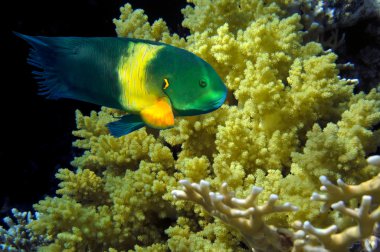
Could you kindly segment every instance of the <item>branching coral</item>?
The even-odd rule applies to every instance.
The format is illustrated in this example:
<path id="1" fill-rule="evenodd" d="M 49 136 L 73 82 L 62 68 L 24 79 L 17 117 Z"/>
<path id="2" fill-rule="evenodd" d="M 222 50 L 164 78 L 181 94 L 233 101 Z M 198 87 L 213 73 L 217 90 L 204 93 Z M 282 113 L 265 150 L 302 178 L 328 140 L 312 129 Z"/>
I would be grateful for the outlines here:
<path id="1" fill-rule="evenodd" d="M 322 29 L 328 30 L 332 28 L 349 26 L 361 19 L 367 19 L 378 15 L 379 2 L 375 0 L 362 0 L 338 1 L 334 0 L 330 1 L 312 1 L 296 0 L 289 6 L 295 10 L 304 12 L 305 25 L 308 27 L 317 26 L 322 26 Z"/>
<path id="2" fill-rule="evenodd" d="M 348 228 L 337 234 L 337 226 L 335 225 L 322 229 L 316 228 L 308 221 L 303 224 L 303 230 L 308 234 L 315 236 L 323 246 L 320 247 L 326 249 L 329 251 L 348 251 L 354 242 L 367 238 L 372 235 L 375 224 L 380 220 L 380 207 L 370 212 L 371 202 L 371 196 L 366 195 L 362 197 L 359 209 L 353 209 L 346 207 L 342 201 L 335 203 L 331 205 L 332 209 L 340 212 L 354 219 L 357 223 L 357 225 Z"/>
<path id="3" fill-rule="evenodd" d="M 180 187 L 178 181 L 184 179 L 198 184 L 201 179 L 209 181 L 210 192 L 227 183 L 238 199 L 250 194 L 253 185 L 264 188 L 254 203 L 254 208 L 284 206 L 288 210 L 292 209 L 283 202 L 290 202 L 300 208 L 295 212 L 280 212 L 253 219 L 257 228 L 271 227 L 290 229 L 295 220 L 309 221 L 315 225 L 327 226 L 335 223 L 339 227 L 348 227 L 347 219 L 333 212 L 320 213 L 319 209 L 325 202 L 309 201 L 309 196 L 319 188 L 319 178 L 322 174 L 333 180 L 341 178 L 349 184 L 358 184 L 370 179 L 378 173 L 374 166 L 366 164 L 365 158 L 380 145 L 379 131 L 375 127 L 380 121 L 380 95 L 376 92 L 353 94 L 353 81 L 340 78 L 335 53 L 324 51 L 318 42 L 304 43 L 299 14 L 290 15 L 286 10 L 289 1 L 244 0 L 240 1 L 214 0 L 191 0 L 192 5 L 185 8 L 183 25 L 189 29 L 191 34 L 185 38 L 170 33 L 163 19 L 149 24 L 142 10 L 133 10 L 129 4 L 122 6 L 120 19 L 114 20 L 118 36 L 149 39 L 168 43 L 194 52 L 212 65 L 229 88 L 228 100 L 219 110 L 205 115 L 176 119 L 175 127 L 158 132 L 141 129 L 118 139 L 111 137 L 105 125 L 123 112 L 105 108 L 86 117 L 77 111 L 77 129 L 73 134 L 78 137 L 73 146 L 84 149 L 83 155 L 75 158 L 72 164 L 76 170 L 61 169 L 57 175 L 61 182 L 58 197 L 42 199 L 35 207 L 41 217 L 28 225 L 37 234 L 51 238 L 55 241 L 45 249 L 53 251 L 120 251 L 130 250 L 217 251 L 245 251 L 240 244 L 240 235 L 220 221 L 213 218 L 200 206 L 184 201 L 176 201 L 170 192 Z M 280 195 L 278 205 L 272 205 L 271 194 Z M 249 210 L 244 217 L 253 216 L 258 212 Z M 270 228 L 268 232 L 275 235 L 276 231 Z"/>
<path id="4" fill-rule="evenodd" d="M 179 182 L 183 185 L 183 190 L 173 190 L 172 193 L 177 199 L 191 201 L 200 205 L 211 215 L 220 219 L 225 223 L 238 230 L 248 247 L 255 251 L 292 251 L 296 252 L 301 251 L 307 252 L 320 251 L 333 252 L 348 251 L 354 242 L 361 240 L 367 240 L 372 235 L 377 224 L 380 220 L 380 206 L 374 204 L 380 191 L 380 183 L 378 177 L 374 178 L 359 185 L 348 185 L 339 179 L 337 187 L 333 184 L 324 175 L 320 179 L 323 185 L 321 189 L 326 194 L 313 193 L 311 200 L 325 201 L 323 212 L 329 207 L 338 212 L 353 219 L 357 223 L 338 232 L 338 225 L 333 225 L 326 228 L 316 228 L 308 220 L 303 223 L 296 221 L 293 226 L 294 230 L 279 229 L 264 222 L 265 215 L 285 211 L 294 211 L 298 209 L 289 203 L 281 205 L 275 205 L 278 195 L 271 195 L 268 201 L 262 206 L 257 206 L 255 202 L 262 189 L 254 186 L 250 195 L 244 199 L 235 198 L 233 193 L 228 191 L 226 182 L 221 186 L 219 194 L 210 191 L 208 182 L 202 181 L 198 184 L 183 180 Z M 362 195 L 359 209 L 355 209 L 345 206 L 345 202 L 351 201 Z M 367 160 L 370 164 L 380 167 L 380 156 L 372 156 Z M 372 251 L 368 241 L 367 246 Z"/>
<path id="5" fill-rule="evenodd" d="M 331 205 L 335 202 L 342 201 L 346 201 L 350 200 L 354 198 L 359 198 L 365 195 L 372 195 L 371 202 L 372 200 L 374 204 L 379 202 L 379 195 L 376 193 L 380 191 L 380 173 L 377 176 L 373 178 L 358 185 L 348 185 L 340 179 L 337 180 L 337 185 L 335 185 L 328 180 L 325 176 L 321 176 L 320 180 L 323 186 L 321 188 L 322 191 L 327 192 L 327 194 L 322 194 L 314 193 L 310 199 L 324 202 L 324 204 L 320 211 L 326 212 Z"/>
<path id="6" fill-rule="evenodd" d="M 313 193 L 311 200 L 324 201 L 322 212 L 324 212 L 330 207 L 335 210 L 352 219 L 357 223 L 339 231 L 338 225 L 332 225 L 326 228 L 316 228 L 308 221 L 303 223 L 295 222 L 295 228 L 300 230 L 294 234 L 294 251 L 348 251 L 352 244 L 360 240 L 364 240 L 364 246 L 368 251 L 372 251 L 379 246 L 378 242 L 373 245 L 370 241 L 371 237 L 380 220 L 380 209 L 378 200 L 380 189 L 379 175 L 358 185 L 348 185 L 338 178 L 337 185 L 333 185 L 326 177 L 321 176 L 320 180 L 323 185 L 321 188 L 323 194 Z M 371 156 L 366 160 L 370 164 L 380 168 L 380 156 Z M 349 204 L 353 201 L 357 204 L 355 200 L 362 198 L 358 208 L 352 207 L 348 207 L 344 204 Z M 379 241 L 375 236 L 373 240 Z"/>
<path id="7" fill-rule="evenodd" d="M 270 196 L 268 201 L 264 205 L 260 206 L 256 205 L 256 199 L 261 192 L 262 188 L 253 186 L 251 193 L 244 199 L 234 198 L 232 192 L 228 191 L 226 183 L 222 184 L 219 193 L 210 192 L 208 182 L 202 180 L 199 184 L 191 183 L 186 180 L 180 181 L 184 188 L 183 190 L 177 190 L 171 191 L 175 198 L 194 202 L 202 206 L 212 215 L 219 218 L 229 225 L 238 230 L 249 247 L 258 252 L 263 251 L 284 251 L 288 250 L 291 243 L 286 241 L 286 239 L 290 240 L 290 237 L 286 237 L 286 233 L 283 233 L 275 227 L 266 225 L 264 219 L 266 215 L 272 214 L 278 212 L 285 212 L 298 210 L 288 202 L 282 205 L 277 205 L 278 196 L 274 194 Z"/>
<path id="8" fill-rule="evenodd" d="M 16 209 L 12 209 L 13 218 L 9 217 L 4 218 L 4 222 L 8 225 L 8 229 L 4 229 L 1 225 L 0 228 L 0 251 L 19 252 L 24 252 L 35 251 L 38 247 L 50 243 L 49 239 L 42 235 L 34 235 L 31 231 L 27 226 L 32 220 L 38 219 L 38 214 L 34 215 L 30 212 L 20 212 Z"/>

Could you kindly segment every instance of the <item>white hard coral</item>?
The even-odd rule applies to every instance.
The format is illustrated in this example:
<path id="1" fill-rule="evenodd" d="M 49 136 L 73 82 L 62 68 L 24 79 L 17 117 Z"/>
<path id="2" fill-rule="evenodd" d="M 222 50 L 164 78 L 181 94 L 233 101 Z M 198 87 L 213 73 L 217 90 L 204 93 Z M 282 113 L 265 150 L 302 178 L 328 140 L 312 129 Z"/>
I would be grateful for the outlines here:
<path id="1" fill-rule="evenodd" d="M 373 234 L 373 230 L 376 224 L 380 219 L 380 207 L 378 207 L 372 211 L 371 210 L 372 197 L 365 194 L 362 199 L 359 209 L 353 209 L 345 206 L 342 200 L 331 205 L 331 208 L 341 213 L 350 217 L 357 222 L 357 225 L 352 226 L 345 229 L 338 233 L 338 228 L 335 224 L 326 228 L 316 228 L 308 221 L 304 222 L 301 228 L 304 233 L 300 232 L 302 239 L 296 240 L 294 251 L 324 251 L 339 252 L 348 251 L 354 242 L 368 238 Z M 315 246 L 315 237 L 319 242 L 320 244 Z"/>
<path id="2" fill-rule="evenodd" d="M 183 186 L 183 190 L 173 190 L 172 193 L 175 198 L 191 201 L 203 206 L 205 210 L 215 217 L 217 217 L 227 224 L 237 229 L 242 236 L 245 243 L 254 251 L 285 251 L 289 249 L 291 242 L 286 242 L 290 239 L 289 232 L 266 224 L 264 216 L 278 212 L 296 211 L 298 209 L 289 203 L 285 203 L 281 205 L 276 204 L 278 196 L 274 194 L 270 195 L 268 201 L 263 205 L 257 205 L 256 200 L 258 196 L 262 191 L 262 188 L 253 186 L 251 193 L 244 199 L 235 198 L 234 193 L 228 190 L 227 183 L 223 183 L 218 193 L 210 191 L 210 185 L 207 181 L 201 180 L 199 184 L 195 183 L 191 183 L 187 180 L 181 180 L 180 182 Z"/>
<path id="3" fill-rule="evenodd" d="M 3 219 L 4 223 L 8 226 L 8 229 L 3 228 L 0 224 L 0 251 L 21 252 L 36 251 L 38 246 L 44 245 L 49 243 L 49 240 L 41 235 L 35 235 L 27 226 L 30 222 L 38 218 L 38 213 L 33 214 L 30 212 L 21 212 L 14 208 L 13 207 L 12 212 L 13 217 L 7 217 Z"/>
<path id="4" fill-rule="evenodd" d="M 379 239 L 373 236 L 374 231 L 377 227 L 377 224 L 380 220 L 379 194 L 380 190 L 380 173 L 377 176 L 358 185 L 349 185 L 345 183 L 340 179 L 337 180 L 337 185 L 335 185 L 324 176 L 320 176 L 322 194 L 314 192 L 310 200 L 321 201 L 325 204 L 321 208 L 322 213 L 331 208 L 345 216 L 350 217 L 356 224 L 339 231 L 338 225 L 332 225 L 326 228 L 316 228 L 308 221 L 295 223 L 295 228 L 300 230 L 295 233 L 294 247 L 293 251 L 304 251 L 308 252 L 317 251 L 329 251 L 333 252 L 348 251 L 354 242 L 362 241 L 367 250 L 365 251 L 374 251 L 373 248 L 378 246 L 377 241 Z M 367 160 L 368 164 L 380 168 L 380 156 L 370 156 Z M 361 199 L 358 208 L 346 206 L 351 201 Z"/>

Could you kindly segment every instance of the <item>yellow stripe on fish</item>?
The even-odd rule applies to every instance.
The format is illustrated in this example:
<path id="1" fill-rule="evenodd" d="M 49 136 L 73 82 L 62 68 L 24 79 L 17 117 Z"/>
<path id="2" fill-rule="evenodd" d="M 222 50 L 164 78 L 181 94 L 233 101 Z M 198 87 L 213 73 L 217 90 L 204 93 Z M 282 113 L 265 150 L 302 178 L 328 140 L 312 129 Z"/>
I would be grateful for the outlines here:
<path id="1" fill-rule="evenodd" d="M 117 69 L 122 92 L 121 93 L 120 101 L 127 111 L 140 111 L 145 108 L 150 106 L 156 102 L 157 98 L 155 95 L 148 92 L 147 77 L 146 68 L 150 61 L 154 59 L 159 51 L 163 48 L 163 46 L 139 43 L 131 43 L 125 55 L 121 56 Z"/>

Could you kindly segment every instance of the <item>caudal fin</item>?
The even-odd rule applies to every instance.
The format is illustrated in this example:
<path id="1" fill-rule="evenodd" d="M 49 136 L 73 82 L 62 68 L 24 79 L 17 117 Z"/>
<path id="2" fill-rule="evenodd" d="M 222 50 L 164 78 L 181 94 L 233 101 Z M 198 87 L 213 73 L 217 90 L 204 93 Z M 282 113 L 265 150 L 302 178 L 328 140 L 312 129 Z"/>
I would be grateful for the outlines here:
<path id="1" fill-rule="evenodd" d="M 41 69 L 32 72 L 40 85 L 39 92 L 40 95 L 44 95 L 50 99 L 68 98 L 80 100 L 84 100 L 84 98 L 71 90 L 68 83 L 62 78 L 63 75 L 62 70 L 58 65 L 60 56 L 61 57 L 76 53 L 73 49 L 76 41 L 71 38 L 60 38 L 36 36 L 30 36 L 16 32 L 14 34 L 29 43 L 32 47 L 29 54 L 28 63 L 31 65 Z"/>
<path id="2" fill-rule="evenodd" d="M 48 99 L 71 98 L 78 99 L 73 94 L 69 92 L 68 88 L 64 81 L 62 80 L 59 72 L 56 66 L 57 62 L 57 58 L 59 54 L 68 52 L 67 48 L 58 45 L 58 43 L 54 43 L 54 38 L 43 37 L 39 36 L 30 36 L 15 32 L 14 33 L 15 35 L 23 39 L 27 42 L 32 46 L 29 55 L 27 62 L 31 65 L 41 69 L 42 70 L 36 70 L 32 72 L 40 85 L 39 92 L 40 95 L 45 95 Z"/>
<path id="3" fill-rule="evenodd" d="M 32 46 L 27 63 L 41 69 L 33 72 L 39 82 L 40 86 L 39 94 L 44 95 L 49 99 L 67 98 L 79 100 L 109 107 L 120 109 L 125 109 L 120 102 L 121 91 L 117 75 L 115 70 L 117 66 L 120 53 L 128 45 L 128 41 L 121 40 L 117 38 L 110 38 L 62 37 L 54 37 L 30 36 L 18 33 L 14 34 L 28 42 Z"/>

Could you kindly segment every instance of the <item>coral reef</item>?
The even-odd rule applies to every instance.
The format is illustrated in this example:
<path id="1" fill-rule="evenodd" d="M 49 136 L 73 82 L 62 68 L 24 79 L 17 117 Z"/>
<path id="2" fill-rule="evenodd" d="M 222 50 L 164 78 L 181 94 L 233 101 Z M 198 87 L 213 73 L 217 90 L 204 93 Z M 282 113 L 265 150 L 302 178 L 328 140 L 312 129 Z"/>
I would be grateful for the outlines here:
<path id="1" fill-rule="evenodd" d="M 4 221 L 8 227 L 8 229 L 4 229 L 1 225 L 0 228 L 0 251 L 19 252 L 23 252 L 36 251 L 38 247 L 50 242 L 46 236 L 42 235 L 34 235 L 33 232 L 26 226 L 32 221 L 38 219 L 38 214 L 33 215 L 31 212 L 20 212 L 16 209 L 12 209 L 13 218 L 9 217 L 4 218 Z"/>
<path id="2" fill-rule="evenodd" d="M 362 241 L 361 251 L 378 251 L 380 248 L 378 233 L 378 224 L 380 220 L 379 191 L 380 193 L 380 173 L 373 178 L 358 185 L 348 185 L 338 178 L 336 186 L 325 177 L 321 175 L 320 180 L 323 185 L 321 188 L 322 194 L 314 193 L 310 199 L 324 202 L 320 212 L 326 212 L 329 207 L 345 216 L 347 216 L 355 221 L 350 226 L 340 230 L 336 224 L 332 225 L 326 228 L 315 228 L 308 220 L 303 223 L 295 222 L 294 227 L 300 230 L 293 235 L 294 240 L 294 251 L 348 251 L 355 241 Z M 380 156 L 370 156 L 367 160 L 368 163 L 376 167 L 380 171 Z M 352 205 L 350 207 L 345 205 Z"/>
<path id="3" fill-rule="evenodd" d="M 368 91 L 373 88 L 376 88 L 380 80 L 380 75 L 378 70 L 380 65 L 380 42 L 379 38 L 380 10 L 380 0 L 334 0 L 328 1 L 320 0 L 316 1 L 302 0 L 294 0 L 288 7 L 288 11 L 292 13 L 299 13 L 301 16 L 301 22 L 304 28 L 304 41 L 318 41 L 327 49 L 329 48 L 339 55 L 339 62 L 352 62 L 351 67 L 346 71 L 342 71 L 342 74 L 348 78 L 355 78 L 360 79 L 360 89 Z"/>
<path id="4" fill-rule="evenodd" d="M 301 23 L 303 24 L 305 32 L 304 39 L 308 41 L 319 41 L 326 47 L 336 50 L 345 44 L 345 34 L 341 32 L 344 28 L 353 26 L 364 20 L 380 18 L 380 2 L 377 0 L 340 0 L 324 1 L 294 0 L 288 7 L 288 12 L 293 13 L 299 13 L 301 16 Z"/>
<path id="5" fill-rule="evenodd" d="M 233 197 L 233 193 L 228 191 L 226 183 L 222 184 L 219 193 L 210 192 L 209 188 L 210 184 L 202 179 L 199 184 L 189 182 L 185 179 L 180 181 L 184 188 L 184 191 L 178 190 L 173 190 L 172 193 L 176 199 L 188 200 L 194 202 L 203 206 L 207 212 L 220 219 L 227 224 L 240 231 L 245 243 L 254 251 L 260 252 L 271 251 L 288 251 L 288 246 L 292 243 L 285 241 L 291 239 L 285 235 L 291 232 L 285 232 L 273 226 L 266 225 L 264 219 L 266 215 L 272 214 L 278 212 L 284 212 L 295 211 L 298 209 L 289 203 L 278 205 L 275 204 L 278 199 L 278 195 L 272 194 L 264 205 L 258 207 L 255 203 L 257 196 L 261 193 L 262 188 L 253 186 L 251 193 L 244 199 L 240 199 Z"/>
<path id="6" fill-rule="evenodd" d="M 159 131 L 142 129 L 117 139 L 110 136 L 105 125 L 123 112 L 104 108 L 87 116 L 77 112 L 77 130 L 72 133 L 79 138 L 73 144 L 84 151 L 83 155 L 75 158 L 72 163 L 76 170 L 60 169 L 56 176 L 61 182 L 57 197 L 47 197 L 34 206 L 40 217 L 27 226 L 36 234 L 51 238 L 52 243 L 39 249 L 47 251 L 237 251 L 246 251 L 243 240 L 250 246 L 245 232 L 240 233 L 229 225 L 240 228 L 249 217 L 266 214 L 252 221 L 252 228 L 257 228 L 274 237 L 283 235 L 295 242 L 294 249 L 327 245 L 323 237 L 334 240 L 333 231 L 352 227 L 352 220 L 333 211 L 319 211 L 323 205 L 333 203 L 328 200 L 331 196 L 314 196 L 314 201 L 309 200 L 312 193 L 318 191 L 320 176 L 328 192 L 331 187 L 326 181 L 340 179 L 351 185 L 370 180 L 379 173 L 377 166 L 367 164 L 366 157 L 375 152 L 380 143 L 379 131 L 376 127 L 380 121 L 380 94 L 376 92 L 353 94 L 355 80 L 340 78 L 335 54 L 324 50 L 320 44 L 315 42 L 304 43 L 300 15 L 288 13 L 289 0 L 264 1 L 194 0 L 183 11 L 184 17 L 183 26 L 189 29 L 190 35 L 185 38 L 170 33 L 166 24 L 161 18 L 150 25 L 142 10 L 135 10 L 128 4 L 121 8 L 121 17 L 115 21 L 117 36 L 140 38 L 160 41 L 184 48 L 200 56 L 213 66 L 229 88 L 228 101 L 217 111 L 201 116 L 179 118 L 172 129 Z M 203 200 L 213 201 L 216 212 L 205 203 L 198 204 L 176 199 L 171 192 L 180 188 L 179 181 L 184 180 L 189 194 L 203 178 L 210 184 L 199 186 L 208 192 L 222 187 L 222 194 L 206 195 L 191 200 L 199 203 Z M 345 214 L 365 219 L 369 199 L 363 196 L 362 214 L 352 213 L 353 201 L 345 207 L 340 203 L 334 207 Z M 253 210 L 230 212 L 231 204 L 263 209 L 261 213 Z M 335 230 L 320 231 L 308 224 L 295 225 L 307 221 L 316 226 L 337 225 Z M 233 190 L 236 200 L 220 203 Z M 271 241 L 258 237 L 250 237 L 260 242 L 263 247 Z M 252 193 L 252 185 L 263 188 L 258 197 L 256 188 Z M 298 211 L 283 212 L 293 209 L 286 201 L 298 207 Z M 175 191 L 178 198 L 189 197 Z M 293 230 L 288 234 L 278 230 Z"/>
<path id="7" fill-rule="evenodd" d="M 288 203 L 281 205 L 274 204 L 278 199 L 278 195 L 272 194 L 264 205 L 260 206 L 256 204 L 257 196 L 261 193 L 262 188 L 254 186 L 250 194 L 244 199 L 235 198 L 233 192 L 228 191 L 226 182 L 222 185 L 218 194 L 209 190 L 210 184 L 203 180 L 198 184 L 183 180 L 179 182 L 183 185 L 183 190 L 173 190 L 172 194 L 177 199 L 191 201 L 200 205 L 211 215 L 218 218 L 233 228 L 238 230 L 243 240 L 252 251 L 262 252 L 269 251 L 291 251 L 295 252 L 330 251 L 348 251 L 354 242 L 363 240 L 367 251 L 374 251 L 380 247 L 379 238 L 372 235 L 380 219 L 380 210 L 379 201 L 380 184 L 379 175 L 358 185 L 347 185 L 339 178 L 337 182 L 338 185 L 334 185 L 324 176 L 320 177 L 323 194 L 313 193 L 311 200 L 324 202 L 321 212 L 326 212 L 329 207 L 351 218 L 358 223 L 339 231 L 336 224 L 323 229 L 314 227 L 308 220 L 303 223 L 297 220 L 293 225 L 293 229 L 280 229 L 266 223 L 265 215 L 281 212 L 298 211 L 296 207 Z M 369 164 L 377 166 L 380 171 L 380 156 L 372 156 L 367 159 Z M 344 201 L 348 204 L 361 197 L 360 208 L 354 208 L 346 207 Z M 370 242 L 371 237 L 373 242 Z"/>
<path id="8" fill-rule="evenodd" d="M 346 0 L 318 1 L 296 0 L 289 5 L 289 12 L 297 12 L 302 13 L 303 25 L 311 32 L 315 32 L 320 33 L 328 30 L 345 27 L 353 25 L 361 20 L 380 16 L 380 2 L 377 0 Z"/>

